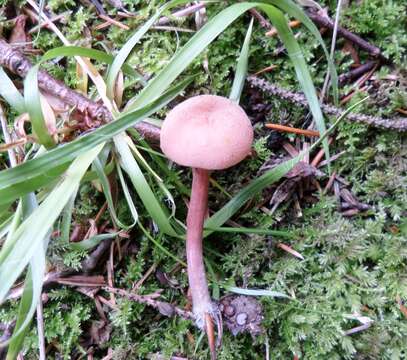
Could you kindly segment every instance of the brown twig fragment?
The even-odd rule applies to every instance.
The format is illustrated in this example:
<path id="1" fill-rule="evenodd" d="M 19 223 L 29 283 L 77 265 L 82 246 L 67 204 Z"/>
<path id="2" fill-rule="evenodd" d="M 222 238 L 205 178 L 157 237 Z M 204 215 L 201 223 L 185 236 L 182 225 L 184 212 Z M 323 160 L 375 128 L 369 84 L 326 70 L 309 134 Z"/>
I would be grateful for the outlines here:
<path id="1" fill-rule="evenodd" d="M 278 247 L 294 256 L 302 260 L 304 260 L 304 257 L 298 252 L 293 249 L 289 246 L 285 244 L 281 243 L 278 243 L 277 246 Z"/>
<path id="2" fill-rule="evenodd" d="M 125 290 L 117 288 L 108 287 L 104 287 L 103 290 L 126 298 L 133 301 L 147 305 L 156 309 L 163 315 L 169 317 L 176 315 L 188 320 L 193 320 L 194 318 L 192 312 L 183 310 L 169 303 L 156 300 L 157 294 L 149 295 L 141 295 L 130 293 Z"/>
<path id="3" fill-rule="evenodd" d="M 407 116 L 407 110 L 405 109 L 400 108 L 396 108 L 395 110 L 400 113 L 406 116 Z"/>
<path id="4" fill-rule="evenodd" d="M 2 332 L 1 336 L 0 337 L 0 344 L 5 342 L 11 338 L 16 322 L 17 321 L 13 321 L 10 323 L 6 324 L 0 323 L 0 332 Z M 5 358 L 7 351 L 7 347 L 0 347 L 0 359 L 5 359 Z"/>
<path id="5" fill-rule="evenodd" d="M 297 134 L 312 137 L 319 137 L 319 135 L 320 135 L 318 131 L 308 130 L 295 128 L 278 124 L 268 123 L 264 125 L 268 128 L 279 131 Z"/>
<path id="6" fill-rule="evenodd" d="M 95 125 L 107 122 L 113 119 L 110 113 L 106 107 L 91 100 L 66 86 L 64 83 L 55 79 L 46 72 L 41 69 L 38 74 L 38 81 L 40 89 L 58 98 L 82 114 L 91 119 Z M 24 78 L 33 65 L 22 53 L 14 48 L 4 40 L 0 38 L 0 65 L 8 69 L 12 72 Z M 159 141 L 159 129 L 152 125 L 144 122 L 140 122 L 135 125 L 135 129 L 147 140 Z"/>
<path id="7" fill-rule="evenodd" d="M 111 120 L 111 115 L 106 108 L 88 99 L 82 95 L 68 88 L 61 82 L 50 76 L 47 72 L 40 70 L 38 74 L 38 82 L 41 89 L 59 98 L 69 105 L 75 107 L 80 112 L 86 114 L 100 122 L 107 122 Z M 6 68 L 24 78 L 32 67 L 33 66 L 29 60 L 22 54 L 5 41 L 0 38 L 0 65 L 6 67 Z"/>
<path id="8" fill-rule="evenodd" d="M 104 20 L 112 25 L 114 25 L 124 30 L 130 30 L 130 27 L 104 14 L 99 14 L 99 18 L 103 19 Z"/>
<path id="9" fill-rule="evenodd" d="M 259 22 L 261 26 L 267 29 L 271 29 L 272 27 L 271 23 L 265 18 L 262 16 L 260 12 L 253 8 L 249 10 L 251 11 L 250 12 L 254 18 L 256 18 Z"/>
<path id="10" fill-rule="evenodd" d="M 359 47 L 367 52 L 372 56 L 381 60 L 385 62 L 389 62 L 389 60 L 384 56 L 379 48 L 371 44 L 355 34 L 340 26 L 337 26 L 337 34 L 342 37 L 350 41 Z M 329 28 L 327 29 L 333 30 L 335 26 L 334 21 L 327 16 L 323 16 L 315 12 L 309 12 L 307 14 L 312 21 L 316 24 L 322 27 Z"/>
<path id="11" fill-rule="evenodd" d="M 340 75 L 338 79 L 339 85 L 342 85 L 353 80 L 358 78 L 371 70 L 376 66 L 377 62 L 378 61 L 370 61 L 366 63 L 344 74 Z"/>
<path id="12" fill-rule="evenodd" d="M 302 93 L 296 93 L 278 87 L 265 80 L 252 76 L 248 77 L 248 81 L 253 87 L 257 87 L 263 91 L 280 98 L 289 101 L 302 107 L 308 107 L 308 103 L 305 97 Z M 347 120 L 364 123 L 368 125 L 382 128 L 395 130 L 401 132 L 407 131 L 407 119 L 398 117 L 390 119 L 366 115 L 351 113 L 346 116 Z M 320 104 L 321 108 L 323 112 L 329 115 L 338 117 L 342 115 L 345 110 L 330 105 Z"/>
<path id="13" fill-rule="evenodd" d="M 257 76 L 263 73 L 271 71 L 278 67 L 278 66 L 273 64 L 271 65 L 266 67 L 260 70 L 253 75 Z"/>
<path id="14" fill-rule="evenodd" d="M 204 2 L 200 2 L 196 4 L 191 6 L 190 6 L 178 11 L 173 13 L 170 17 L 162 17 L 157 21 L 155 25 L 165 25 L 169 23 L 170 23 L 172 17 L 178 18 L 183 17 L 185 17 L 193 14 L 205 7 L 205 3 Z"/>
<path id="15" fill-rule="evenodd" d="M 301 22 L 297 20 L 293 20 L 288 23 L 288 26 L 291 28 L 295 28 L 301 25 Z M 278 32 L 276 28 L 272 28 L 270 31 L 266 32 L 265 36 L 272 37 L 278 34 Z"/>

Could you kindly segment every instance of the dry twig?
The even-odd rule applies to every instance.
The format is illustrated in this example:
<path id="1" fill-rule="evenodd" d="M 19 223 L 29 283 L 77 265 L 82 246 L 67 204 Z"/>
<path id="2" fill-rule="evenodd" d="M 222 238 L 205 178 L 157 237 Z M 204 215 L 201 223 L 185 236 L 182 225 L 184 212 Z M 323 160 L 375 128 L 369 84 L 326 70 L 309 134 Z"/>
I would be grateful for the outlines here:
<path id="1" fill-rule="evenodd" d="M 308 103 L 305 97 L 302 93 L 296 93 L 281 88 L 267 81 L 253 76 L 248 77 L 248 81 L 253 87 L 257 87 L 263 91 L 280 98 L 289 101 L 302 107 L 308 107 Z M 401 132 L 407 131 L 407 119 L 399 117 L 397 117 L 390 119 L 354 113 L 351 113 L 346 116 L 347 120 L 364 123 L 368 125 L 382 128 L 395 130 Z M 330 105 L 321 104 L 321 108 L 323 112 L 329 115 L 337 117 L 341 116 L 344 112 L 344 110 Z"/>
<path id="2" fill-rule="evenodd" d="M 381 60 L 385 62 L 389 62 L 388 58 L 385 58 L 380 49 L 374 45 L 371 44 L 357 35 L 351 32 L 340 26 L 337 26 L 337 34 L 342 37 L 350 41 L 359 47 L 367 52 L 372 56 Z M 315 12 L 311 12 L 310 10 L 307 14 L 312 21 L 316 24 L 322 27 L 329 28 L 327 29 L 334 30 L 335 25 L 332 19 L 327 16 L 323 16 Z"/>
<path id="3" fill-rule="evenodd" d="M 370 61 L 346 73 L 339 76 L 338 81 L 340 85 L 342 85 L 348 82 L 358 78 L 371 70 L 377 65 L 377 61 Z"/>
<path id="4" fill-rule="evenodd" d="M 162 17 L 157 21 L 155 25 L 165 25 L 169 23 L 170 23 L 172 17 L 178 18 L 183 17 L 185 17 L 193 14 L 205 7 L 205 2 L 201 2 L 194 5 L 190 6 L 178 11 L 173 13 L 170 17 Z"/>
<path id="5" fill-rule="evenodd" d="M 38 79 L 39 87 L 45 92 L 57 97 L 65 103 L 72 107 L 77 111 L 93 120 L 95 127 L 112 119 L 110 112 L 106 107 L 91 100 L 66 86 L 65 84 L 55 79 L 45 71 L 40 70 L 38 74 Z M 12 72 L 24 78 L 32 67 L 32 63 L 19 51 L 2 39 L 0 39 L 0 66 L 4 66 Z M 156 142 L 159 140 L 159 128 L 145 122 L 140 122 L 135 125 L 135 129 L 145 138 Z"/>
<path id="6" fill-rule="evenodd" d="M 109 287 L 102 287 L 105 291 L 119 295 L 133 301 L 147 305 L 156 309 L 163 315 L 169 317 L 176 315 L 188 320 L 193 320 L 194 318 L 192 312 L 186 311 L 167 302 L 158 301 L 154 299 L 158 294 L 146 295 L 139 295 L 134 293 L 130 293 L 122 289 L 115 288 Z"/>

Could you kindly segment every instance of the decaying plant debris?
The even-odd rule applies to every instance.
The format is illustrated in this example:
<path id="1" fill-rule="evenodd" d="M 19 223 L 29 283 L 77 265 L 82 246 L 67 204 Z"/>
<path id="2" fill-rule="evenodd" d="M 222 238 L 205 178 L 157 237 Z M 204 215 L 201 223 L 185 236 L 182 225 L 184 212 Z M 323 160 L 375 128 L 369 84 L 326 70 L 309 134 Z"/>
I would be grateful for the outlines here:
<path id="1" fill-rule="evenodd" d="M 217 345 L 217 359 L 293 358 L 298 359 L 346 359 L 350 358 L 397 359 L 405 358 L 407 329 L 405 301 L 407 301 L 405 240 L 407 236 L 407 151 L 405 133 L 407 129 L 407 75 L 403 66 L 407 58 L 406 5 L 400 0 L 387 3 L 375 0 L 346 2 L 340 12 L 339 27 L 335 28 L 335 8 L 326 3 L 300 2 L 328 45 L 334 32 L 337 37 L 334 61 L 339 75 L 339 105 L 334 105 L 333 93 L 326 93 L 320 106 L 330 125 L 348 108 L 367 96 L 370 97 L 349 114 L 329 137 L 330 159 L 321 148 L 313 150 L 276 182 L 257 193 L 226 222 L 223 229 L 217 229 L 206 239 L 205 252 L 211 295 L 222 314 L 225 331 Z M 255 143 L 252 152 L 240 165 L 210 176 L 208 215 L 213 214 L 250 183 L 309 149 L 320 135 L 307 111 L 309 104 L 298 85 L 294 71 L 276 29 L 261 11 L 253 8 L 222 33 L 185 71 L 185 77 L 194 76 L 187 88 L 147 122 L 139 122 L 129 136 L 108 145 L 81 182 L 77 196 L 54 225 L 51 233 L 40 305 L 25 338 L 19 358 L 37 359 L 39 350 L 48 358 L 87 359 L 209 359 L 208 345 L 195 326 L 184 261 L 185 255 L 183 240 L 158 231 L 160 227 L 151 216 L 139 192 L 126 184 L 134 180 L 123 164 L 126 160 L 123 142 L 138 161 L 153 195 L 169 212 L 174 209 L 177 219 L 185 219 L 190 193 L 190 173 L 169 163 L 158 152 L 159 122 L 174 105 L 197 94 L 229 94 L 235 76 L 237 60 L 252 16 L 255 21 L 248 54 L 248 75 L 240 101 L 255 128 Z M 17 6 L 5 0 L 0 2 L 1 29 L 0 42 L 0 63 L 18 90 L 24 94 L 24 79 L 43 53 L 61 45 L 54 28 L 59 29 L 70 43 L 116 55 L 131 35 L 151 18 L 165 1 L 91 1 L 87 4 L 55 0 L 45 3 L 45 20 L 38 22 L 38 6 L 31 0 Z M 97 95 L 86 74 L 73 60 L 60 57 L 42 64 L 37 83 L 52 115 L 47 120 L 58 149 L 116 120 Z M 152 79 L 189 39 L 228 4 L 189 3 L 163 13 L 128 58 L 128 64 L 143 75 L 142 82 Z M 30 146 L 41 141 L 27 120 L 1 99 L 0 171 L 27 161 L 35 149 Z M 289 24 L 307 59 L 318 92 L 322 88 L 327 70 L 321 49 L 299 21 L 289 18 Z M 15 321 L 25 284 L 20 276 L 0 307 L 0 343 L 10 339 L 18 325 Z M 114 89 L 115 110 L 122 110 L 141 88 L 137 81 L 129 86 L 119 72 Z M 15 206 L 4 209 L 0 206 L 0 226 L 16 210 Z M 132 225 L 135 215 L 127 199 L 133 198 L 140 227 Z M 52 185 L 36 194 L 41 203 Z M 106 67 L 95 62 L 94 72 L 106 73 Z M 5 357 L 8 348 L 2 348 L 0 358 Z M 64 174 L 54 179 L 63 182 Z"/>

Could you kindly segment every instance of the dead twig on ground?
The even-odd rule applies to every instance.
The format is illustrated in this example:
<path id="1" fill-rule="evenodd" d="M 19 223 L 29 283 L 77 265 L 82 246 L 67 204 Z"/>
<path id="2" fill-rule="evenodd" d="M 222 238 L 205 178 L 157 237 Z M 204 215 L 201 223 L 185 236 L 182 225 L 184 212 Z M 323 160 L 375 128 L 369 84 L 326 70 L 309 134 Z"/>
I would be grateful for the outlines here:
<path id="1" fill-rule="evenodd" d="M 45 71 L 40 70 L 38 74 L 38 82 L 41 90 L 58 98 L 86 117 L 89 117 L 96 126 L 112 120 L 112 116 L 106 107 L 91 100 L 66 86 L 64 83 L 55 79 Z M 2 39 L 0 39 L 0 66 L 3 66 L 12 72 L 24 78 L 32 67 L 32 63 L 19 51 Z M 157 142 L 159 139 L 159 128 L 145 122 L 140 122 L 135 125 L 135 129 L 147 140 L 151 140 Z"/>
<path id="2" fill-rule="evenodd" d="M 267 81 L 254 76 L 251 76 L 247 78 L 251 86 L 259 88 L 263 91 L 280 98 L 289 101 L 302 107 L 308 107 L 308 103 L 304 95 L 301 93 L 292 92 L 281 88 Z M 347 120 L 364 123 L 368 125 L 382 128 L 395 130 L 401 132 L 407 131 L 407 119 L 399 117 L 396 117 L 389 119 L 361 114 L 351 113 L 346 116 Z M 342 115 L 345 110 L 329 105 L 321 104 L 322 111 L 328 115 L 338 117 Z"/>
<path id="3" fill-rule="evenodd" d="M 167 302 L 155 300 L 156 297 L 159 296 L 159 293 L 148 295 L 141 295 L 130 293 L 125 290 L 116 288 L 108 287 L 102 287 L 105 291 L 119 295 L 133 301 L 147 305 L 156 309 L 163 315 L 169 317 L 176 315 L 188 320 L 193 320 L 193 315 L 191 311 L 186 311 Z"/>
<path id="4" fill-rule="evenodd" d="M 0 323 L 0 331 L 4 332 L 1 334 L 0 338 L 0 344 L 5 342 L 11 338 L 16 322 L 15 320 L 10 323 L 6 324 Z M 0 347 L 0 359 L 4 359 L 7 352 L 7 347 Z"/>
<path id="5" fill-rule="evenodd" d="M 190 6 L 178 11 L 173 13 L 170 17 L 162 17 L 154 24 L 157 25 L 165 25 L 171 22 L 171 18 L 176 18 L 185 17 L 193 14 L 205 7 L 206 4 L 204 2 L 200 2 L 200 3 Z"/>
<path id="6" fill-rule="evenodd" d="M 265 18 L 262 16 L 260 12 L 253 8 L 254 9 L 250 9 L 250 12 L 254 18 L 256 18 L 259 22 L 261 26 L 267 29 L 271 29 L 272 27 L 271 23 Z"/>
<path id="7" fill-rule="evenodd" d="M 380 49 L 376 46 L 371 44 L 357 35 L 342 27 L 338 25 L 337 30 L 338 36 L 342 37 L 350 41 L 359 47 L 359 48 L 364 50 L 372 56 L 379 59 L 387 64 L 389 61 L 382 53 Z M 327 16 L 323 16 L 316 12 L 309 11 L 307 14 L 312 21 L 319 26 L 333 30 L 335 26 L 334 21 Z"/>
<path id="8" fill-rule="evenodd" d="M 350 71 L 339 76 L 338 81 L 340 86 L 344 84 L 360 77 L 365 74 L 371 70 L 377 65 L 377 61 L 370 61 Z"/>

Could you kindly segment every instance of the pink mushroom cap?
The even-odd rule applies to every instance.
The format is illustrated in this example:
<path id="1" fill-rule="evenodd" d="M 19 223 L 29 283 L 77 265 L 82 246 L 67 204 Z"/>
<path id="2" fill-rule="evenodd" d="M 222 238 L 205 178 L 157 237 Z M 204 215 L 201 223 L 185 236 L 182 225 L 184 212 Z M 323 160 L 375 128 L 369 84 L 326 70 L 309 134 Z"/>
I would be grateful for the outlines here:
<path id="1" fill-rule="evenodd" d="M 253 129 L 250 121 L 243 109 L 231 100 L 223 97 L 211 95 L 201 95 L 190 98 L 173 108 L 168 114 L 161 129 L 160 142 L 161 149 L 166 156 L 178 164 L 185 166 L 210 170 L 216 170 L 228 168 L 242 161 L 250 152 L 253 140 Z"/>

